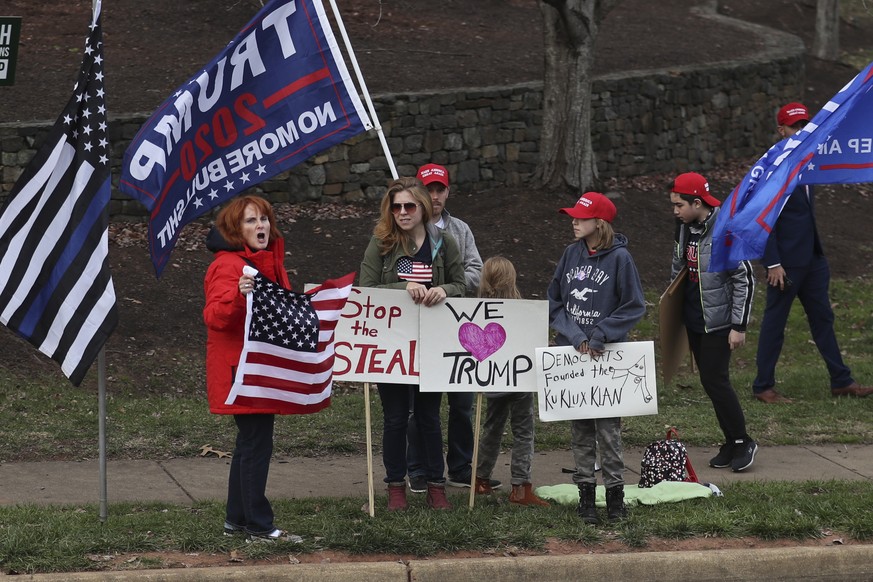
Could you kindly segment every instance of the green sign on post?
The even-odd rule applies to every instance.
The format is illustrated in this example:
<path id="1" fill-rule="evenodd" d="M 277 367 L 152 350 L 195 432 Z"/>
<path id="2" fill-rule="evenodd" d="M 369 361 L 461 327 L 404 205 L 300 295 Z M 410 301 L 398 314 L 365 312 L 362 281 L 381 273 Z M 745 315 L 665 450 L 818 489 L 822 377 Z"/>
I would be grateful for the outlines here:
<path id="1" fill-rule="evenodd" d="M 21 17 L 0 17 L 0 86 L 13 85 L 15 73 L 21 26 Z"/>

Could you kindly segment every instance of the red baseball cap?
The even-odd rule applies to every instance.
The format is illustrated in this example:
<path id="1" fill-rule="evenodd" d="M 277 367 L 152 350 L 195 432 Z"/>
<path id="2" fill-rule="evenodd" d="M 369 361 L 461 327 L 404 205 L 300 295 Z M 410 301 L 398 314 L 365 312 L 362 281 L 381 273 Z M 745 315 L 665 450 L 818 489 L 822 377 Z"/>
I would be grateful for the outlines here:
<path id="1" fill-rule="evenodd" d="M 559 212 L 567 214 L 573 218 L 580 219 L 599 218 L 611 223 L 614 219 L 617 213 L 616 207 L 611 200 L 601 193 L 595 192 L 586 192 L 579 198 L 574 207 L 570 208 L 560 208 Z"/>
<path id="2" fill-rule="evenodd" d="M 710 207 L 718 207 L 722 204 L 718 199 L 711 195 L 709 185 L 705 177 L 697 173 L 691 172 L 681 174 L 675 178 L 672 190 L 674 193 L 694 196 L 699 198 Z"/>
<path id="3" fill-rule="evenodd" d="M 417 178 L 426 186 L 434 182 L 441 183 L 445 188 L 449 186 L 448 172 L 445 167 L 437 164 L 427 164 L 420 167 L 417 174 Z"/>
<path id="4" fill-rule="evenodd" d="M 791 126 L 798 122 L 803 120 L 807 121 L 810 119 L 808 109 L 802 104 L 798 102 L 793 102 L 785 105 L 778 111 L 777 118 L 777 124 L 780 125 Z"/>

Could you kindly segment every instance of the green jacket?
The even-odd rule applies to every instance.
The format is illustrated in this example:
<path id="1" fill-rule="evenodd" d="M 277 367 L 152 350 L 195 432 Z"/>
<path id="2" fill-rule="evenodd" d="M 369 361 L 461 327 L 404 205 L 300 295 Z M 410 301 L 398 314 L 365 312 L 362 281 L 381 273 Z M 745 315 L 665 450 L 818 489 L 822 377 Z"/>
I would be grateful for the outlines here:
<path id="1" fill-rule="evenodd" d="M 433 272 L 432 285 L 442 287 L 448 297 L 464 297 L 466 290 L 464 266 L 457 243 L 452 236 L 429 224 L 427 228 L 433 254 Z M 360 287 L 375 287 L 397 289 L 405 289 L 408 282 L 398 279 L 396 268 L 397 259 L 405 255 L 402 248 L 398 247 L 384 256 L 380 254 L 379 241 L 375 236 L 370 240 L 361 265 L 359 283 Z M 412 249 L 413 253 L 418 249 Z"/>

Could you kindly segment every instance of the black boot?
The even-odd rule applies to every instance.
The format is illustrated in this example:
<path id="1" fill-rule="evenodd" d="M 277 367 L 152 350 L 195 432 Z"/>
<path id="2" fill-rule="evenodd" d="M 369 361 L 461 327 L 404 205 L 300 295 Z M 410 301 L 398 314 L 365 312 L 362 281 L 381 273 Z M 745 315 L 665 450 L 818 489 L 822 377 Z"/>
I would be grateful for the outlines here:
<path id="1" fill-rule="evenodd" d="M 624 496 L 623 485 L 616 485 L 606 489 L 606 498 L 608 519 L 612 522 L 621 520 L 627 518 L 627 512 L 624 503 Z"/>
<path id="2" fill-rule="evenodd" d="M 596 484 L 590 483 L 578 484 L 579 492 L 579 503 L 577 509 L 577 514 L 581 517 L 584 522 L 591 524 L 599 524 L 599 519 L 595 505 L 596 495 Z"/>

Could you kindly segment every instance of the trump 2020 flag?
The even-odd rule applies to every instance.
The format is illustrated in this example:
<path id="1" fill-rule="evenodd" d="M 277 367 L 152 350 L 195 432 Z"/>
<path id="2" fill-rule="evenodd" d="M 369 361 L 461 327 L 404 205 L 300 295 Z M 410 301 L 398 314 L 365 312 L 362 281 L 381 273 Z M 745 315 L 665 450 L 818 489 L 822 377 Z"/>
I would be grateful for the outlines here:
<path id="1" fill-rule="evenodd" d="M 151 256 L 158 276 L 164 268 L 182 227 L 219 204 L 329 148 L 372 127 L 353 84 L 320 0 L 271 0 L 213 60 L 168 98 L 142 127 L 125 152 L 119 189 L 143 203 L 150 212 L 149 237 Z"/>
<path id="2" fill-rule="evenodd" d="M 317 412 L 330 405 L 334 356 L 334 332 L 342 310 L 350 294 L 355 274 L 351 273 L 338 279 L 327 281 L 306 293 L 299 293 L 285 289 L 257 273 L 256 269 L 246 266 L 243 272 L 254 276 L 255 282 L 253 292 L 247 295 L 246 335 L 237 373 L 226 404 L 258 406 L 265 403 L 277 408 L 282 414 L 305 414 Z"/>
<path id="3" fill-rule="evenodd" d="M 873 62 L 835 95 L 809 123 L 796 134 L 777 143 L 759 159 L 723 204 L 714 228 L 710 271 L 720 271 L 733 268 L 741 261 L 761 258 L 770 233 L 787 199 L 798 186 L 829 183 L 856 183 L 873 181 L 873 78 Z"/>
<path id="4" fill-rule="evenodd" d="M 110 175 L 100 18 L 101 4 L 99 0 L 95 6 L 80 71 L 72 97 L 35 156 L 15 184 L 0 213 L 0 321 L 61 365 L 62 370 L 74 385 L 78 385 L 118 322 L 115 294 L 108 262 L 108 206 L 110 199 Z"/>

